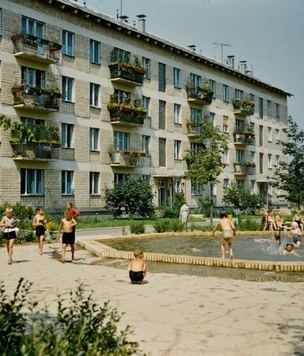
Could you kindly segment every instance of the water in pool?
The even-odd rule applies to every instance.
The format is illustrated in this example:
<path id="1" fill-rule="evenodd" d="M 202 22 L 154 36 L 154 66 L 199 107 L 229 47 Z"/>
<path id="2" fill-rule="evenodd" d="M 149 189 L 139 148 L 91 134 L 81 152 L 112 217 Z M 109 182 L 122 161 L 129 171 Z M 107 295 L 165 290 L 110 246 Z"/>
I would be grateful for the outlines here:
<path id="1" fill-rule="evenodd" d="M 130 237 L 107 240 L 101 240 L 100 242 L 118 250 L 131 251 L 139 248 L 145 252 L 170 254 L 209 257 L 221 257 L 220 244 L 220 237 L 210 238 L 210 236 L 172 236 L 166 237 L 163 236 L 159 237 L 140 237 L 142 238 Z M 296 250 L 296 255 L 291 254 L 283 255 L 282 253 L 285 247 L 286 243 L 291 243 L 291 240 L 285 236 L 281 236 L 281 243 L 272 241 L 272 236 L 249 236 L 237 235 L 233 241 L 233 250 L 235 259 L 243 259 L 265 261 L 304 261 L 304 255 L 303 246 Z M 228 243 L 226 247 L 227 258 L 229 258 L 228 249 Z"/>

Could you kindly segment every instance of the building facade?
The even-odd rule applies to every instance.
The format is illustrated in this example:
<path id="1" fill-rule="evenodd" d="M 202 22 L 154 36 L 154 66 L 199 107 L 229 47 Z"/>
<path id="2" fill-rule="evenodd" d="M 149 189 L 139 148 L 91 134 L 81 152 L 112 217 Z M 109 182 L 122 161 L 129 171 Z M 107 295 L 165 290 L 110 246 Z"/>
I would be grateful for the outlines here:
<path id="1" fill-rule="evenodd" d="M 265 195 L 266 199 L 278 205 L 280 192 L 271 189 L 267 182 L 282 155 L 280 140 L 284 140 L 284 129 L 287 124 L 287 99 L 289 94 L 254 77 L 243 61 L 235 69 L 233 56 L 223 64 L 161 38 L 145 32 L 145 18 L 138 15 L 138 27 L 133 26 L 88 8 L 72 0 L 1 0 L 1 17 L 0 82 L 1 88 L 0 113 L 11 119 L 11 127 L 6 131 L 4 123 L 0 129 L 1 141 L 0 202 L 21 202 L 28 205 L 41 205 L 55 210 L 65 206 L 70 201 L 83 211 L 99 211 L 105 207 L 104 192 L 106 187 L 112 187 L 114 182 L 126 179 L 130 175 L 139 175 L 150 181 L 155 197 L 154 202 L 156 206 L 172 204 L 174 192 L 183 191 L 190 206 L 198 206 L 198 199 L 210 191 L 181 178 L 188 166 L 183 159 L 187 150 L 194 147 L 201 129 L 199 122 L 206 114 L 231 138 L 222 158 L 225 167 L 213 192 L 215 205 L 222 205 L 223 188 L 232 183 Z"/>

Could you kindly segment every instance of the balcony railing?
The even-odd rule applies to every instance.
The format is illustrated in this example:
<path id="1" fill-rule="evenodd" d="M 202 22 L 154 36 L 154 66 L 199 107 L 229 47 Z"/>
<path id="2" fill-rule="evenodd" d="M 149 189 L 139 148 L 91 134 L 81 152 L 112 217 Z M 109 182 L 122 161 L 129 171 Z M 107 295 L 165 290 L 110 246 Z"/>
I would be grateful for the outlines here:
<path id="1" fill-rule="evenodd" d="M 207 85 L 201 85 L 195 86 L 190 84 L 186 86 L 187 98 L 188 102 L 193 102 L 197 104 L 204 105 L 210 105 L 212 102 L 213 96 L 213 92 L 209 86 Z"/>
<path id="2" fill-rule="evenodd" d="M 123 150 L 121 151 L 110 154 L 111 160 L 111 165 L 113 166 L 130 167 L 143 166 L 145 162 L 146 156 L 145 152 L 141 150 Z"/>
<path id="3" fill-rule="evenodd" d="M 254 163 L 234 163 L 234 172 L 235 174 L 244 175 L 254 175 L 256 171 L 256 168 Z"/>
<path id="4" fill-rule="evenodd" d="M 197 124 L 198 123 L 192 122 L 188 122 L 186 123 L 187 129 L 187 136 L 190 137 L 197 137 L 201 135 L 202 131 L 202 126 Z"/>
<path id="5" fill-rule="evenodd" d="M 62 47 L 62 45 L 53 42 L 46 39 L 27 34 L 19 34 L 11 37 L 14 45 L 14 52 L 15 56 L 32 59 L 33 60 L 51 64 L 52 63 L 58 63 L 60 59 L 60 52 L 59 52 Z"/>
<path id="6" fill-rule="evenodd" d="M 13 153 L 13 158 L 16 160 L 59 160 L 59 150 L 60 150 L 59 146 L 55 147 L 49 144 L 35 144 L 29 143 L 11 142 Z"/>
<path id="7" fill-rule="evenodd" d="M 246 116 L 250 116 L 254 114 L 255 107 L 255 103 L 252 101 L 248 99 L 243 99 L 243 100 L 236 98 L 232 100 L 233 107 L 234 109 L 234 113 L 238 115 Z"/>
<path id="8" fill-rule="evenodd" d="M 125 83 L 125 84 L 138 85 L 142 85 L 143 83 L 145 71 L 143 68 L 138 67 L 134 67 L 134 66 L 130 64 L 120 63 L 114 63 L 109 65 L 111 80 L 116 81 L 121 81 Z"/>
<path id="9" fill-rule="evenodd" d="M 13 103 L 14 107 L 21 107 L 40 110 L 47 111 L 59 111 L 59 98 L 61 97 L 61 93 L 33 87 L 22 85 L 20 86 L 15 86 L 11 89 L 13 96 Z"/>
<path id="10" fill-rule="evenodd" d="M 146 115 L 146 111 L 137 110 L 133 108 L 119 106 L 117 107 L 108 108 L 108 109 L 110 113 L 110 120 L 112 124 L 122 124 L 139 125 L 143 125 L 144 123 L 144 119 Z"/>

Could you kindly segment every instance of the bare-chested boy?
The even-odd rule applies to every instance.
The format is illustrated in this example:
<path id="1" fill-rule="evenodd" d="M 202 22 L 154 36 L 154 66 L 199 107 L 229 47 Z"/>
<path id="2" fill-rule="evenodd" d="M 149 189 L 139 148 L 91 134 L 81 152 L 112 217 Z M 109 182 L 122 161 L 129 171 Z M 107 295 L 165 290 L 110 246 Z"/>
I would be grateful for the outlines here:
<path id="1" fill-rule="evenodd" d="M 42 206 L 38 206 L 37 208 L 37 212 L 33 219 L 33 223 L 32 224 L 35 228 L 35 234 L 37 238 L 38 242 L 39 254 L 42 255 L 43 253 L 43 242 L 46 230 L 45 225 L 47 223 Z"/>
<path id="2" fill-rule="evenodd" d="M 73 227 L 78 223 L 71 217 L 71 212 L 67 210 L 65 213 L 65 218 L 61 220 L 58 231 L 57 238 L 58 240 L 60 237 L 60 233 L 62 228 L 63 228 L 62 243 L 62 255 L 60 261 L 60 262 L 65 263 L 65 254 L 67 245 L 70 245 L 71 247 L 72 258 L 72 262 L 74 262 L 75 245 L 75 234 L 73 231 Z"/>
<path id="3" fill-rule="evenodd" d="M 142 284 L 144 279 L 146 275 L 146 264 L 143 260 L 144 256 L 142 251 L 140 249 L 136 249 L 134 252 L 134 259 L 130 262 L 128 266 L 129 274 L 130 279 L 132 284 Z"/>
<path id="4" fill-rule="evenodd" d="M 229 247 L 230 259 L 233 259 L 232 240 L 235 235 L 235 227 L 232 221 L 228 218 L 227 217 L 227 213 L 223 211 L 220 215 L 220 219 L 213 229 L 212 232 L 211 236 L 214 237 L 214 234 L 218 227 L 219 226 L 221 226 L 222 230 L 221 249 L 222 258 L 225 258 L 225 246 L 226 242 L 228 243 Z"/>

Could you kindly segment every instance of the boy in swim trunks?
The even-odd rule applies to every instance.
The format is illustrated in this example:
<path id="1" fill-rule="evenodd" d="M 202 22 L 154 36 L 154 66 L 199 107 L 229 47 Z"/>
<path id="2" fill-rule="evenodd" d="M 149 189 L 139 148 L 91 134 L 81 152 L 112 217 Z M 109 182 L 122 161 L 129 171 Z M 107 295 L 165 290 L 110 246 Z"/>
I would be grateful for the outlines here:
<path id="1" fill-rule="evenodd" d="M 291 229 L 288 235 L 290 237 L 293 239 L 294 246 L 295 248 L 299 248 L 301 244 L 301 237 L 302 233 L 299 227 L 297 222 L 292 222 L 291 227 Z"/>
<path id="2" fill-rule="evenodd" d="M 37 209 L 37 213 L 34 217 L 32 225 L 35 227 L 35 234 L 37 238 L 38 242 L 39 254 L 41 255 L 43 254 L 42 249 L 43 251 L 43 242 L 45 234 L 46 229 L 45 228 L 45 224 L 47 223 L 47 219 L 46 221 L 44 213 L 42 206 L 38 206 Z"/>
<path id="3" fill-rule="evenodd" d="M 73 228 L 77 223 L 71 215 L 71 213 L 68 209 L 66 212 L 65 210 L 65 218 L 61 220 L 58 231 L 57 238 L 58 239 L 60 238 L 60 234 L 62 227 L 64 231 L 62 237 L 62 255 L 60 260 L 59 261 L 63 263 L 65 263 L 65 254 L 67 245 L 71 245 L 72 261 L 74 264 L 75 242 L 75 233 L 73 232 Z"/>
<path id="4" fill-rule="evenodd" d="M 232 240 L 235 235 L 235 227 L 232 221 L 228 218 L 227 217 L 227 213 L 223 211 L 220 215 L 220 219 L 213 229 L 211 235 L 213 239 L 214 237 L 215 231 L 217 230 L 218 226 L 221 226 L 222 230 L 221 249 L 222 258 L 225 258 L 225 246 L 227 242 L 229 246 L 230 259 L 233 259 Z"/>
<path id="5" fill-rule="evenodd" d="M 134 252 L 134 259 L 130 262 L 128 266 L 130 281 L 131 284 L 142 284 L 144 279 L 146 275 L 146 264 L 143 260 L 144 256 L 142 251 L 140 249 L 136 249 Z"/>

